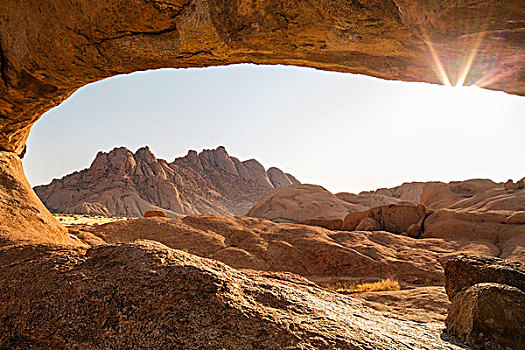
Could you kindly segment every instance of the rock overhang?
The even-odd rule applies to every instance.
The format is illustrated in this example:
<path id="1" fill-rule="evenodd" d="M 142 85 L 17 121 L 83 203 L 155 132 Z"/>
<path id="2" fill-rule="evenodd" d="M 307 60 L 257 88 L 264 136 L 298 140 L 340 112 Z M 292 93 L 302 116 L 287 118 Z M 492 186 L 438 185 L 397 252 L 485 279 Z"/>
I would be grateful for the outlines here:
<path id="1" fill-rule="evenodd" d="M 47 110 L 57 105 L 82 85 L 111 76 L 140 70 L 170 67 L 200 67 L 241 63 L 297 65 L 342 72 L 363 74 L 386 79 L 440 83 L 478 84 L 487 88 L 525 95 L 525 26 L 522 20 L 525 16 L 525 10 L 519 0 L 496 3 L 486 0 L 472 4 L 465 2 L 386 0 L 336 1 L 316 0 L 305 1 L 193 0 L 155 1 L 82 1 L 50 3 L 25 0 L 20 4 L 9 0 L 0 5 L 0 11 L 4 20 L 0 23 L 0 112 L 1 118 L 0 149 L 22 154 L 31 125 Z"/>

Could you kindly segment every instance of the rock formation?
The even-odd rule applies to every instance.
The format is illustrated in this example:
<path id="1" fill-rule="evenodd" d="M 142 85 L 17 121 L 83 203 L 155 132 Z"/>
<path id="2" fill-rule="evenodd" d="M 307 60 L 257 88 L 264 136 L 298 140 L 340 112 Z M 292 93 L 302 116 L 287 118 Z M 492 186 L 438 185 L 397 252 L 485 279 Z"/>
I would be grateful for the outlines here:
<path id="1" fill-rule="evenodd" d="M 349 203 L 362 206 L 368 208 L 399 203 L 405 200 L 398 198 L 392 196 L 388 196 L 377 194 L 366 194 L 366 192 L 363 192 L 358 195 L 352 193 L 343 192 L 335 194 L 336 197 Z M 417 201 L 413 203 L 419 203 Z"/>
<path id="2" fill-rule="evenodd" d="M 67 230 L 55 220 L 32 190 L 23 173 L 21 160 L 11 152 L 0 152 L 0 246 L 9 245 L 15 243 L 46 243 L 69 244 L 79 245 L 80 244 L 67 234 Z"/>
<path id="3" fill-rule="evenodd" d="M 447 261 L 445 268 L 446 290 L 451 303 L 446 321 L 447 328 L 450 333 L 475 349 L 521 349 L 525 343 L 525 334 L 522 327 L 525 322 L 525 264 L 492 258 L 459 257 Z"/>
<path id="4" fill-rule="evenodd" d="M 140 217 L 147 211 L 162 210 L 172 217 L 180 217 L 184 215 L 210 213 L 221 215 L 242 215 L 268 192 L 274 187 L 299 183 L 293 176 L 285 174 L 277 168 L 272 168 L 267 172 L 262 165 L 255 160 L 240 162 L 237 158 L 229 156 L 224 147 L 219 147 L 214 150 L 205 150 L 199 154 L 193 151 L 171 163 L 156 158 L 147 147 L 140 148 L 135 154 L 123 147 L 113 149 L 108 153 L 99 152 L 89 168 L 52 181 L 49 185 L 39 186 L 35 188 L 37 194 L 51 211 L 62 213 Z"/>
<path id="5" fill-rule="evenodd" d="M 367 228 L 375 228 L 375 230 L 383 230 L 397 234 L 406 233 L 411 226 L 419 223 L 420 226 L 425 217 L 431 214 L 424 205 L 417 205 L 410 203 L 394 204 L 372 208 L 365 211 L 351 213 L 347 214 L 344 220 L 342 229 L 347 231 L 362 230 L 367 230 Z"/>
<path id="6" fill-rule="evenodd" d="M 292 64 L 401 80 L 437 82 L 448 80 L 434 72 L 439 60 L 453 84 L 461 78 L 457 67 L 478 48 L 464 82 L 525 95 L 523 44 L 523 0 L 462 2 L 424 1 L 315 1 L 311 2 L 178 0 L 158 1 L 5 1 L 0 2 L 0 151 L 1 168 L 0 195 L 1 235 L 0 252 L 0 347 L 77 348 L 137 347 L 152 348 L 181 347 L 206 348 L 222 345 L 231 348 L 390 348 L 453 349 L 458 347 L 441 339 L 439 325 L 420 325 L 378 316 L 353 299 L 318 290 L 306 281 L 290 276 L 235 271 L 225 266 L 149 243 L 83 249 L 36 245 L 12 246 L 16 242 L 70 242 L 64 230 L 45 210 L 26 182 L 19 164 L 31 126 L 46 111 L 60 103 L 82 85 L 118 74 L 163 67 L 199 67 L 233 63 Z M 229 162 L 220 165 L 233 171 Z M 133 200 L 129 205 L 143 205 Z"/>
<path id="7" fill-rule="evenodd" d="M 144 213 L 144 217 L 167 217 L 167 215 L 165 211 L 157 210 L 150 210 L 152 211 L 147 211 Z"/>
<path id="8" fill-rule="evenodd" d="M 192 254 L 221 261 L 235 268 L 246 268 L 269 271 L 293 272 L 315 280 L 320 277 L 327 278 L 345 278 L 382 279 L 391 277 L 407 283 L 422 283 L 426 284 L 443 283 L 443 273 L 441 262 L 459 254 L 497 256 L 499 250 L 491 243 L 484 241 L 457 241 L 446 239 L 417 239 L 381 231 L 373 232 L 356 232 L 334 231 L 318 227 L 274 222 L 259 219 L 242 217 L 198 216 L 189 216 L 179 219 L 144 218 L 120 221 L 97 226 L 71 228 L 71 231 L 89 243 L 95 237 L 101 239 L 108 244 L 129 243 L 142 239 L 157 241 L 172 248 L 185 250 Z"/>
<path id="9" fill-rule="evenodd" d="M 248 211 L 247 216 L 262 218 L 278 222 L 299 222 L 311 219 L 343 219 L 348 212 L 366 209 L 363 206 L 349 203 L 338 198 L 330 192 L 320 186 L 315 185 L 303 184 L 276 188 Z"/>
<path id="10" fill-rule="evenodd" d="M 506 215 L 497 213 L 484 213 L 452 210 L 448 209 L 440 209 L 426 218 L 424 225 L 424 231 L 421 235 L 422 238 L 441 238 L 450 239 L 458 241 L 484 241 L 489 242 L 495 246 L 500 250 L 499 257 L 509 259 L 518 259 L 525 262 L 525 225 L 516 223 L 508 223 Z"/>
<path id="11" fill-rule="evenodd" d="M 367 198 L 365 196 L 379 196 L 383 198 L 397 199 L 393 202 L 388 204 L 388 200 L 383 199 L 384 203 L 378 204 L 372 206 L 376 206 L 390 204 L 394 204 L 400 201 L 408 201 L 416 204 L 420 203 L 424 187 L 430 183 L 418 182 L 412 182 L 410 183 L 403 183 L 402 185 L 391 188 L 381 188 L 377 190 L 373 191 L 364 191 L 359 193 L 359 197 Z"/>
<path id="12" fill-rule="evenodd" d="M 525 190 L 518 187 L 519 181 L 515 184 L 516 189 L 510 193 L 505 189 L 506 185 L 483 179 L 464 180 L 447 183 L 438 182 L 420 183 L 407 183 L 391 189 L 382 189 L 372 192 L 363 192 L 358 195 L 347 193 L 339 193 L 334 196 L 326 190 L 310 185 L 292 186 L 276 189 L 249 211 L 248 215 L 273 220 L 283 220 L 327 227 L 332 224 L 327 219 L 346 218 L 342 230 L 370 230 L 379 229 L 397 233 L 406 233 L 413 237 L 427 237 L 465 239 L 485 239 L 495 243 L 501 241 L 500 237 L 512 237 L 516 236 L 513 249 L 518 249 L 512 254 L 521 254 L 525 236 L 525 218 L 522 214 L 525 210 Z M 426 205 L 425 215 L 419 215 L 415 204 Z M 341 201 L 348 203 L 351 207 L 343 205 Z M 398 221 L 405 216 L 403 224 Z M 408 210 L 415 215 L 408 215 Z M 363 225 L 358 226 L 363 219 Z"/>

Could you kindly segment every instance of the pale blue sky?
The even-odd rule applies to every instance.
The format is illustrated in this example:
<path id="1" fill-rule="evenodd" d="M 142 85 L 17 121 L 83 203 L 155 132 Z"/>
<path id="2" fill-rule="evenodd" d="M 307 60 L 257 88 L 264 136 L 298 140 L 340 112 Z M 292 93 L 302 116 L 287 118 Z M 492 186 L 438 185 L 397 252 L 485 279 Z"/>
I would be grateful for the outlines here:
<path id="1" fill-rule="evenodd" d="M 293 174 L 302 182 L 319 184 L 334 192 L 345 191 L 355 192 L 398 185 L 405 181 L 456 180 L 471 178 L 489 178 L 499 181 L 522 178 L 525 174 L 524 152 L 525 148 L 525 98 L 474 88 L 457 89 L 427 84 L 394 82 L 356 75 L 327 72 L 297 67 L 236 65 L 225 67 L 198 69 L 167 69 L 135 73 L 103 80 L 80 89 L 61 105 L 45 114 L 32 129 L 24 162 L 27 177 L 32 185 L 48 183 L 53 179 L 89 166 L 98 151 L 108 151 L 116 146 L 125 146 L 133 151 L 148 144 L 156 156 L 170 161 L 192 149 L 198 150 L 224 145 L 230 154 L 242 160 L 256 158 L 266 167 L 275 166 Z"/>

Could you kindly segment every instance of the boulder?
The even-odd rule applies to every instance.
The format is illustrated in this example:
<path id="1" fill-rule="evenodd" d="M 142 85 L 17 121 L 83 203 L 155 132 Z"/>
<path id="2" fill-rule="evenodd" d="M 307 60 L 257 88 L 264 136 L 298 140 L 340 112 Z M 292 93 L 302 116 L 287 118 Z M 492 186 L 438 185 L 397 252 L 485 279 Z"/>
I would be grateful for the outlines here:
<path id="1" fill-rule="evenodd" d="M 517 288 L 502 284 L 492 283 L 478 283 L 456 294 L 449 308 L 445 324 L 450 335 L 467 344 L 474 349 L 523 349 L 525 344 L 525 292 Z"/>
<path id="2" fill-rule="evenodd" d="M 167 217 L 167 215 L 165 211 L 157 210 L 150 210 L 152 211 L 147 211 L 144 213 L 144 217 Z"/>
<path id="3" fill-rule="evenodd" d="M 333 194 L 321 186 L 306 184 L 300 185 L 290 185 L 275 188 L 264 198 L 248 211 L 247 216 L 266 219 L 278 222 L 300 222 L 312 219 L 343 219 L 350 212 L 359 211 L 365 209 L 364 206 L 352 204 L 338 198 Z"/>
<path id="4" fill-rule="evenodd" d="M 367 217 L 360 221 L 355 230 L 358 231 L 377 231 L 381 230 L 381 226 L 375 219 Z"/>
<path id="5" fill-rule="evenodd" d="M 417 205 L 408 202 L 395 204 L 377 207 L 361 212 L 355 213 L 349 213 L 345 218 L 343 225 L 343 230 L 352 231 L 356 230 L 361 221 L 366 218 L 370 218 L 376 221 L 378 225 L 373 227 L 379 227 L 380 230 L 384 230 L 390 232 L 399 234 L 407 232 L 408 228 L 412 225 L 421 221 L 427 215 L 427 209 L 422 205 Z"/>
<path id="6" fill-rule="evenodd" d="M 412 237 L 413 238 L 419 238 L 422 232 L 422 229 L 424 218 L 421 219 L 416 223 L 409 226 L 406 232 L 408 236 Z"/>
<path id="7" fill-rule="evenodd" d="M 525 343 L 525 334 L 522 329 L 525 322 L 525 264 L 503 260 L 498 258 L 458 256 L 445 262 L 445 288 L 451 303 L 445 323 L 450 334 L 475 349 L 521 349 Z"/>
<path id="8" fill-rule="evenodd" d="M 504 184 L 504 189 L 509 193 L 513 193 L 519 189 L 520 184 L 512 182 L 514 181 L 510 179 Z"/>
<path id="9" fill-rule="evenodd" d="M 347 231 L 355 231 L 360 222 L 366 218 L 367 218 L 368 213 L 368 209 L 367 211 L 353 212 L 347 214 L 344 218 L 343 223 L 342 230 Z"/>
<path id="10" fill-rule="evenodd" d="M 463 290 L 465 290 L 478 283 L 494 283 L 508 285 L 519 289 L 525 292 L 525 264 L 518 262 L 491 257 L 458 256 L 449 260 L 445 264 L 444 272 L 445 276 L 445 287 L 448 297 L 452 302 L 456 295 Z"/>

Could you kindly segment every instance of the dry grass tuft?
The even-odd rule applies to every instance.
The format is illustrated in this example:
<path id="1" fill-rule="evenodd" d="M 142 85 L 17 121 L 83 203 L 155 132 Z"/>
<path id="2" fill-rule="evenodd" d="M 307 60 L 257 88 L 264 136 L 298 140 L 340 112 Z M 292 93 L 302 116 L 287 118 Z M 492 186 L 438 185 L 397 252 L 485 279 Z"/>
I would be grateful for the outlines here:
<path id="1" fill-rule="evenodd" d="M 393 291 L 400 290 L 401 288 L 397 280 L 388 278 L 377 282 L 365 283 L 358 283 L 351 281 L 342 281 L 327 283 L 320 283 L 321 287 L 340 293 L 345 294 L 349 294 L 363 292 L 386 291 Z"/>

